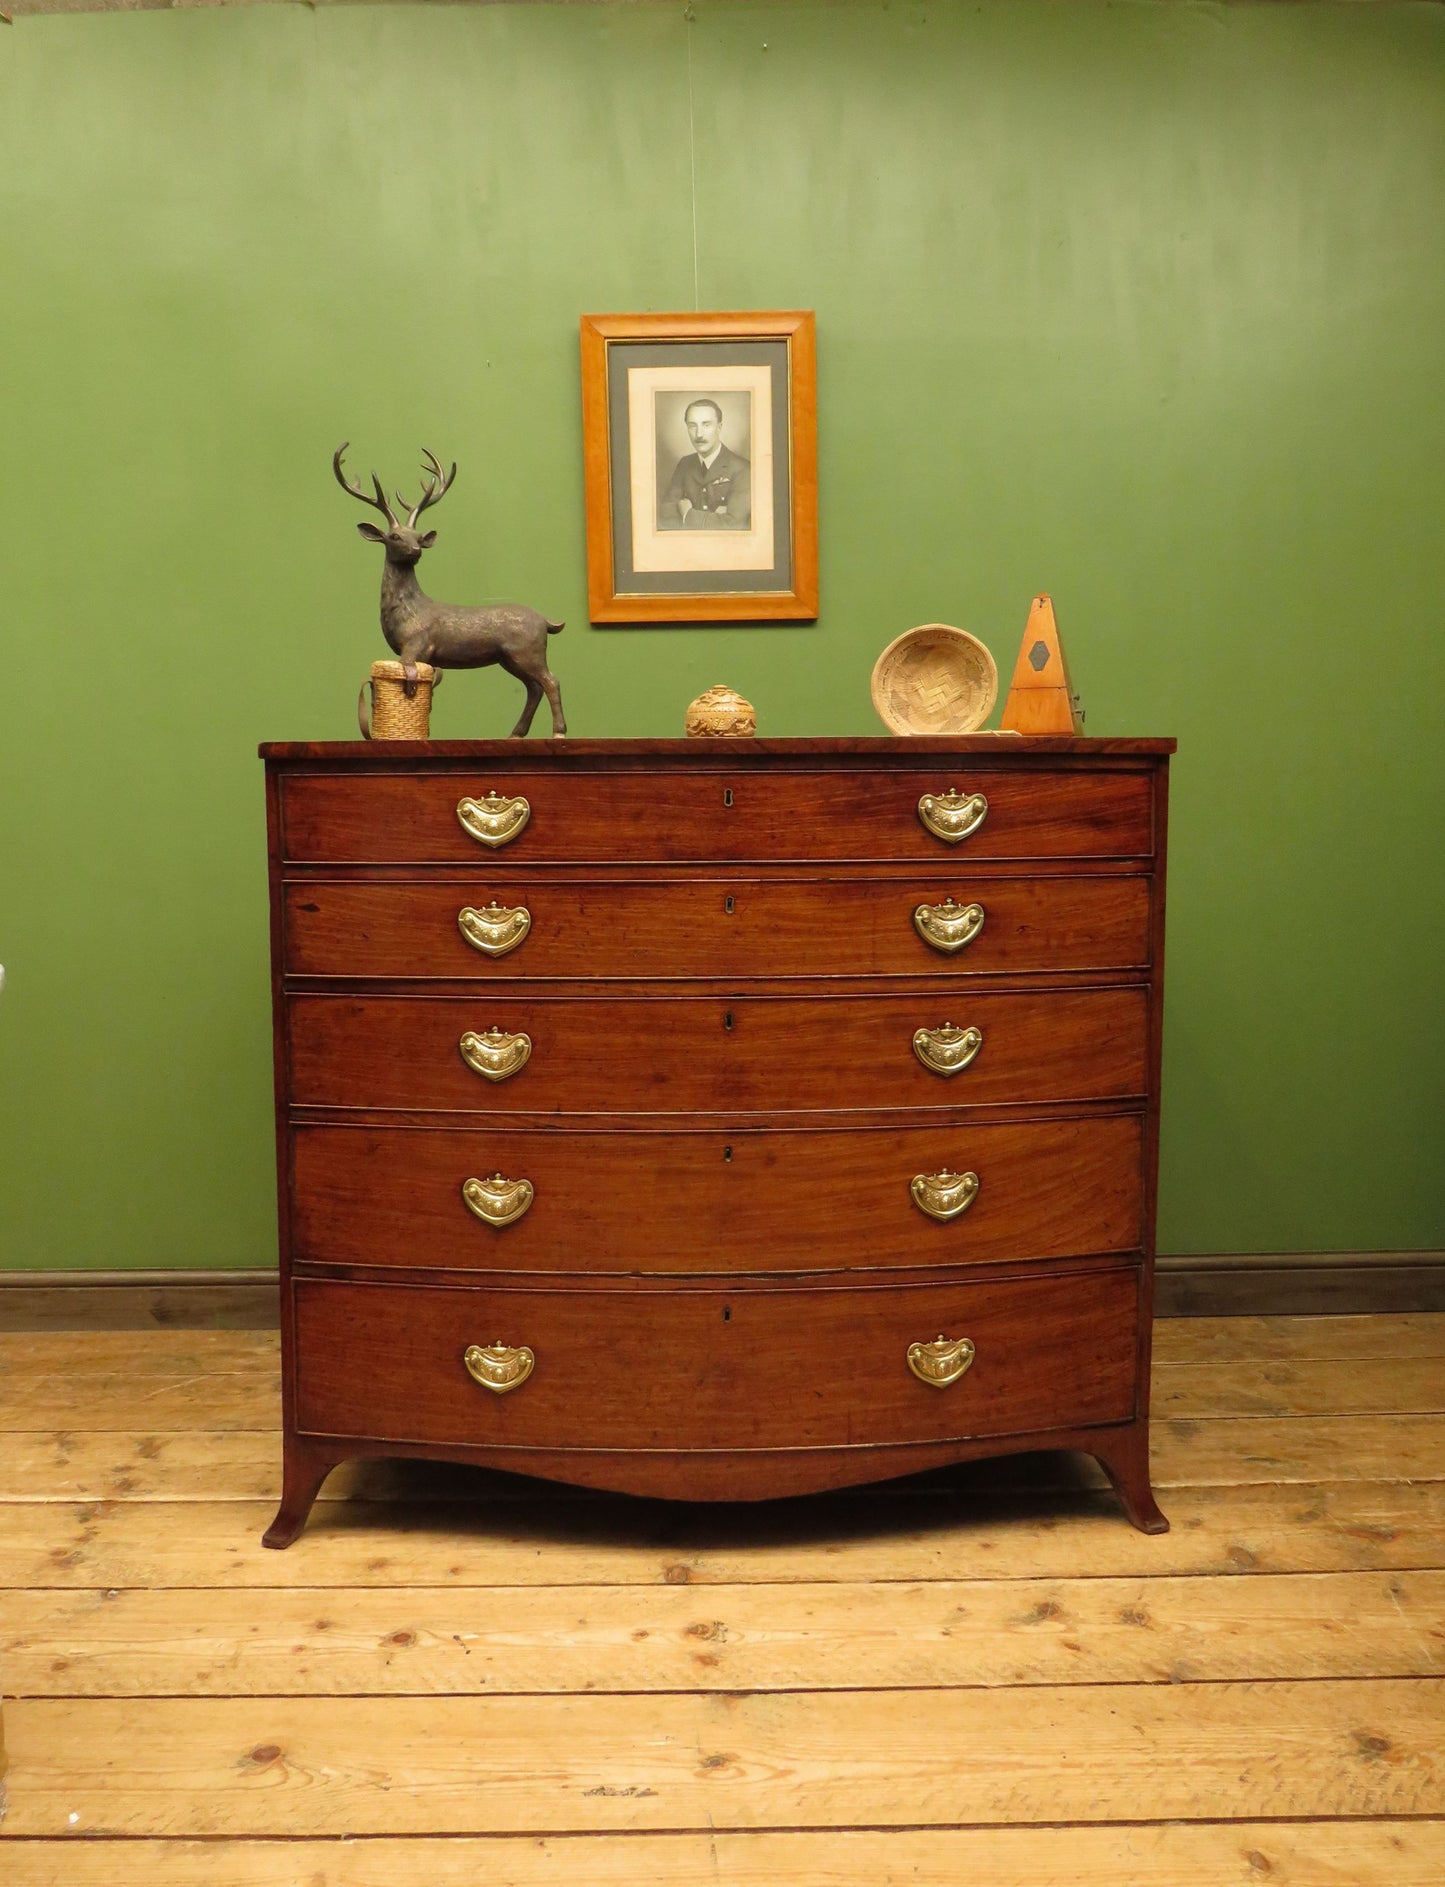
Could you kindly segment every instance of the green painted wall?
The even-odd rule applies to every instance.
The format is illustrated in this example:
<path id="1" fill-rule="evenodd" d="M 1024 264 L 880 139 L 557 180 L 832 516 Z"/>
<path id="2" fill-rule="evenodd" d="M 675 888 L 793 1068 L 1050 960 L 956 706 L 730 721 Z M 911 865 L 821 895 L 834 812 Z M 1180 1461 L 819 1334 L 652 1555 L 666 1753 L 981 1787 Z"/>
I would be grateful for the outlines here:
<path id="1" fill-rule="evenodd" d="M 867 678 L 877 648 L 908 624 L 941 617 L 983 634 L 1007 674 L 1033 590 L 1052 590 L 1093 732 L 1177 734 L 1161 1246 L 1176 1252 L 1445 1246 L 1441 1001 L 1445 495 L 1445 8 L 1017 3 L 760 5 L 682 5 L 220 11 L 21 20 L 0 32 L 0 474 L 5 709 L 0 719 L 0 1260 L 6 1267 L 251 1266 L 274 1256 L 260 738 L 347 737 L 357 684 L 376 652 L 376 565 L 326 464 L 337 440 L 400 481 L 426 442 L 462 463 L 426 573 L 437 595 L 523 597 L 570 622 L 556 655 L 575 734 L 672 734 L 697 690 L 725 678 L 753 697 L 767 733 L 874 732 Z M 575 324 L 580 311 L 692 307 L 813 306 L 819 329 L 823 616 L 815 629 L 614 631 L 586 627 Z M 437 705 L 440 735 L 505 733 L 519 692 L 496 673 L 455 677 Z"/>

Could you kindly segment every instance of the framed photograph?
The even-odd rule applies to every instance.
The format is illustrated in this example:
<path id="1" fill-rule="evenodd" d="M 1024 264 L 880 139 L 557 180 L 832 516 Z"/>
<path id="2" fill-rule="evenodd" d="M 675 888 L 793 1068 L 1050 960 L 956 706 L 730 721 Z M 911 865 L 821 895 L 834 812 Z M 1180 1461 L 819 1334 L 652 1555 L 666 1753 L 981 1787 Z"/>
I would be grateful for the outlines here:
<path id="1" fill-rule="evenodd" d="M 765 622 L 814 620 L 818 612 L 815 328 L 812 312 L 584 316 L 580 322 L 590 618 L 595 623 Z"/>

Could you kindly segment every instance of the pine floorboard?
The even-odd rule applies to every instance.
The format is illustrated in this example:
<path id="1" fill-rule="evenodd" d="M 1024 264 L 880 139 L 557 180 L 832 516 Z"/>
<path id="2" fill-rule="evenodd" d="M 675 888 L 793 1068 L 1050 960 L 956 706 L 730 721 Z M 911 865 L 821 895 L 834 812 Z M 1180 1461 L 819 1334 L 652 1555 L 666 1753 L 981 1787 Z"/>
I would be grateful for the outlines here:
<path id="1" fill-rule="evenodd" d="M 1445 1877 L 1445 1316 L 1177 1319 L 1156 1328 L 1154 1477 L 1173 1531 L 1151 1539 L 1130 1530 L 1091 1463 L 1028 1455 L 836 1495 L 731 1509 L 624 1500 L 441 1464 L 358 1463 L 333 1473 L 302 1540 L 282 1555 L 259 1547 L 278 1487 L 276 1336 L 261 1331 L 0 1334 L 0 1684 L 10 1765 L 0 1864 L 9 1887 L 381 1887 L 412 1879 L 434 1887 L 695 1887 L 942 1887 L 981 1877 L 1020 1887 L 1259 1887 L 1437 1887 Z"/>

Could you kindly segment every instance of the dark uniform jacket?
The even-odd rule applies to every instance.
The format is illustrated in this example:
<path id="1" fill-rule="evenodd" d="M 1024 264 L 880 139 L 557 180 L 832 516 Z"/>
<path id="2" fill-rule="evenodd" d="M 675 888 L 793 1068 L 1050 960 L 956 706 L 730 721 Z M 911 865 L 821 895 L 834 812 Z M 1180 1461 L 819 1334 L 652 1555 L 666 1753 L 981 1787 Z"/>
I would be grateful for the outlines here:
<path id="1" fill-rule="evenodd" d="M 750 462 L 723 444 L 709 470 L 695 452 L 684 457 L 679 462 L 659 508 L 661 528 L 746 529 L 750 526 Z M 686 498 L 692 507 L 684 519 L 679 513 L 679 500 Z"/>

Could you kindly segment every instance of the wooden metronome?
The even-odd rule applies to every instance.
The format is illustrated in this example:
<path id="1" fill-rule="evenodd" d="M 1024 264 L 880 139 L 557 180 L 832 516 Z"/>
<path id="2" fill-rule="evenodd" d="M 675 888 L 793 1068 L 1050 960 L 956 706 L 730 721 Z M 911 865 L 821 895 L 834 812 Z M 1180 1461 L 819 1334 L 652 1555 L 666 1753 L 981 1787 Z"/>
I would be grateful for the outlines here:
<path id="1" fill-rule="evenodd" d="M 1025 735 L 1066 735 L 1082 733 L 1083 713 L 1071 684 L 1050 596 L 1040 593 L 1033 600 L 1000 725 L 1002 730 Z"/>

